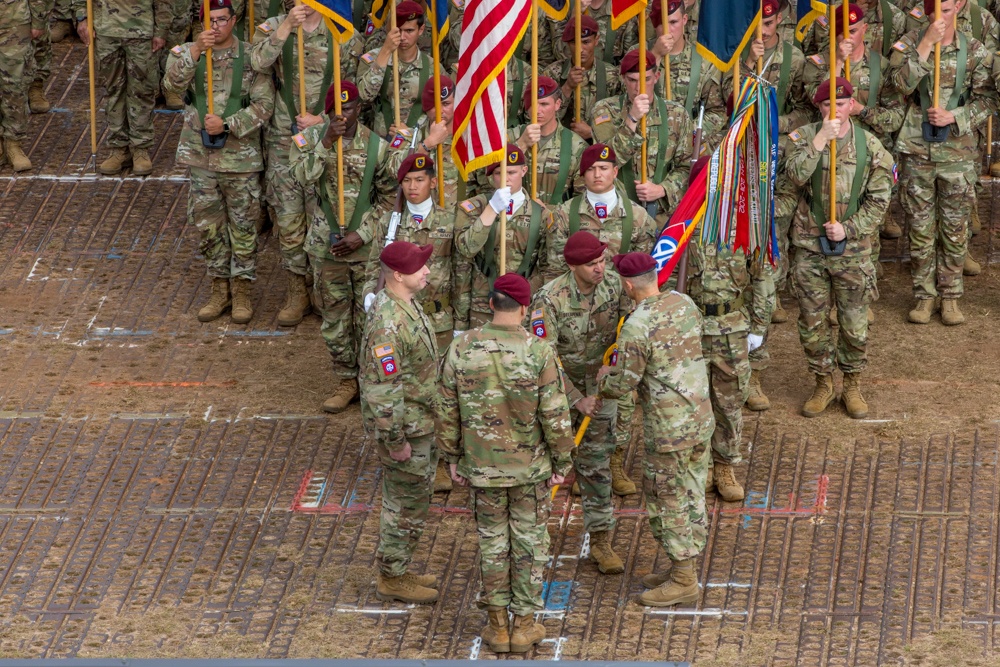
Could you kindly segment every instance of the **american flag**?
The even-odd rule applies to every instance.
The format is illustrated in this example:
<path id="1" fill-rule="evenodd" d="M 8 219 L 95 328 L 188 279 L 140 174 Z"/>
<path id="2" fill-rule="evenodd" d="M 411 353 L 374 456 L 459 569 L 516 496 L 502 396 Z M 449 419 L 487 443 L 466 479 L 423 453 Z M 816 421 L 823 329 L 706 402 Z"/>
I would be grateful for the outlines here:
<path id="1" fill-rule="evenodd" d="M 531 0 L 468 0 L 463 19 L 458 65 L 458 79 L 456 83 L 455 130 L 452 152 L 455 164 L 463 179 L 468 178 L 469 173 L 503 159 L 506 141 L 506 82 L 505 69 L 528 26 L 531 9 Z"/>

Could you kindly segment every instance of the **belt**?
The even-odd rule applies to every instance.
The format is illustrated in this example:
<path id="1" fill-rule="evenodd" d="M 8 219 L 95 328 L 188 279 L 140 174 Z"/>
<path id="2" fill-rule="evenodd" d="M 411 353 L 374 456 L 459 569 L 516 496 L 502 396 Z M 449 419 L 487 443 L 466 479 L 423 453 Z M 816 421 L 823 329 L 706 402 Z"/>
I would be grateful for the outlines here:
<path id="1" fill-rule="evenodd" d="M 742 294 L 732 301 L 719 304 L 704 304 L 695 302 L 699 309 L 705 316 L 714 317 L 723 316 L 741 310 L 744 305 L 744 299 Z"/>
<path id="2" fill-rule="evenodd" d="M 424 301 L 421 305 L 426 315 L 432 315 L 444 311 L 451 307 L 450 298 L 447 296 L 440 299 Z"/>

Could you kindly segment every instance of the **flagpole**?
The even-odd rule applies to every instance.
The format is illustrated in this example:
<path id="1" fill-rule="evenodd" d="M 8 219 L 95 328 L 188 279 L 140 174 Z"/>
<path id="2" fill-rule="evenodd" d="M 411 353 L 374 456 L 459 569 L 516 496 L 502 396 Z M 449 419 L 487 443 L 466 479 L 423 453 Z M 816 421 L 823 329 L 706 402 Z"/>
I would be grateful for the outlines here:
<path id="1" fill-rule="evenodd" d="M 531 113 L 530 121 L 533 125 L 538 123 L 537 113 L 538 109 L 538 8 L 538 0 L 532 0 L 531 27 Z M 537 182 L 538 178 L 537 169 L 537 154 L 538 148 L 536 143 L 531 146 L 531 199 L 537 199 Z"/>
<path id="2" fill-rule="evenodd" d="M 934 44 L 934 67 L 933 90 L 933 102 L 932 106 L 939 109 L 940 77 L 940 40 Z M 941 16 L 941 4 L 940 0 L 935 0 L 935 9 L 934 22 L 940 21 Z"/>
<path id="3" fill-rule="evenodd" d="M 213 49 L 209 48 L 206 52 L 206 71 L 207 113 L 214 116 L 213 73 L 213 59 L 212 57 Z M 203 12 L 203 26 L 205 31 L 211 30 L 210 5 L 210 0 L 203 0 L 202 6 Z"/>
<path id="4" fill-rule="evenodd" d="M 638 40 L 639 58 L 639 95 L 646 95 L 646 27 L 645 14 L 644 12 L 637 17 L 639 32 Z M 640 180 L 641 183 L 647 183 L 647 151 L 648 149 L 646 139 L 647 118 L 648 113 L 640 118 L 640 133 L 642 138 Z M 665 4 L 668 0 L 662 0 Z"/>
<path id="5" fill-rule="evenodd" d="M 664 90 L 665 98 L 668 102 L 672 100 L 671 70 L 670 69 L 670 54 L 669 52 L 664 55 Z M 668 0 L 661 0 L 661 25 L 662 33 L 666 34 L 668 27 L 668 15 L 669 13 Z"/>
<path id="6" fill-rule="evenodd" d="M 499 235 L 500 239 L 499 266 L 498 275 L 504 275 L 506 272 L 506 236 L 507 214 L 507 209 L 505 206 L 501 213 L 500 220 Z M 501 187 L 507 187 L 507 148 L 505 140 L 500 165 L 500 181 Z M 505 109 L 504 118 L 506 118 L 506 100 L 504 104 Z"/>
<path id="7" fill-rule="evenodd" d="M 248 41 L 252 41 L 255 30 L 255 18 L 254 5 L 256 0 L 248 0 L 247 14 L 248 26 Z"/>
<path id="8" fill-rule="evenodd" d="M 399 69 L 398 62 L 398 50 L 392 54 L 392 71 L 394 122 L 398 133 L 401 127 L 400 104 Z M 395 0 L 390 0 L 389 13 L 390 11 L 390 31 L 397 29 L 396 14 L 396 4 Z"/>
<path id="9" fill-rule="evenodd" d="M 830 30 L 829 49 L 830 75 L 829 98 L 830 105 L 829 120 L 836 119 L 836 80 L 837 76 L 836 69 L 836 47 L 834 31 L 835 6 L 831 0 L 830 5 Z M 830 208 L 829 219 L 830 223 L 835 223 L 837 218 L 836 209 L 836 136 L 830 140 L 830 186 L 829 190 Z M 819 195 L 815 192 L 814 197 Z"/>
<path id="10" fill-rule="evenodd" d="M 757 39 L 763 42 L 762 26 L 763 16 L 763 0 L 761 0 L 759 8 L 760 16 L 758 20 L 756 33 Z M 763 75 L 763 57 L 759 56 L 757 59 L 757 75 Z M 734 102 L 736 94 L 734 90 Z M 737 70 L 738 72 L 739 65 L 738 64 Z"/>
<path id="11" fill-rule="evenodd" d="M 842 13 L 843 31 L 842 31 L 845 42 L 849 37 L 849 5 L 847 0 L 842 0 Z M 846 58 L 844 68 L 844 78 L 850 81 L 850 58 Z"/>
<path id="12" fill-rule="evenodd" d="M 344 167 L 343 136 L 338 136 L 336 141 L 337 161 L 337 171 L 338 219 L 340 238 L 346 236 L 345 217 L 344 188 Z M 334 34 L 333 46 L 333 83 L 335 92 L 334 111 L 336 116 L 342 116 L 340 43 Z M 370 155 L 367 159 L 373 159 Z"/>
<path id="13" fill-rule="evenodd" d="M 581 24 L 582 20 L 582 0 L 577 0 L 574 4 L 574 20 L 575 24 L 574 35 L 574 67 L 578 68 L 582 68 L 582 28 Z M 579 84 L 574 89 L 574 100 L 575 122 L 580 124 L 581 120 L 582 89 Z"/>
<path id="14" fill-rule="evenodd" d="M 299 100 L 300 104 L 299 114 L 303 114 L 307 113 L 307 102 L 305 73 L 304 44 L 304 33 L 302 25 L 297 27 L 298 55 Z M 297 6 L 302 4 L 302 0 L 296 0 Z"/>
<path id="15" fill-rule="evenodd" d="M 93 16 L 93 0 L 86 0 L 87 19 L 88 27 L 88 58 L 89 80 L 90 122 L 91 148 L 96 170 L 97 141 L 96 120 L 95 64 L 95 36 Z"/>
<path id="16" fill-rule="evenodd" d="M 439 124 L 442 120 L 441 89 L 440 53 L 437 12 L 436 5 L 431 17 L 433 78 L 435 113 L 435 122 Z M 439 206 L 445 207 L 444 185 L 443 144 L 437 144 L 435 159 L 439 176 L 437 180 Z M 437 0 L 428 0 L 429 6 Z"/>

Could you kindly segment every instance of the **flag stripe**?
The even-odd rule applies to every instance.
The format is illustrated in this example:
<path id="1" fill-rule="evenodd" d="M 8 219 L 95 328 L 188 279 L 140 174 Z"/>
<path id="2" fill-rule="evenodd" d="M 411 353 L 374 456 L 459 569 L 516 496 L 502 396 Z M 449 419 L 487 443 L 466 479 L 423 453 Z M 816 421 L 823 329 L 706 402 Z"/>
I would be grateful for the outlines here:
<path id="1" fill-rule="evenodd" d="M 303 0 L 304 4 L 316 10 L 326 19 L 326 25 L 339 43 L 345 43 L 352 37 L 354 30 L 352 15 L 352 9 L 350 0 Z"/>

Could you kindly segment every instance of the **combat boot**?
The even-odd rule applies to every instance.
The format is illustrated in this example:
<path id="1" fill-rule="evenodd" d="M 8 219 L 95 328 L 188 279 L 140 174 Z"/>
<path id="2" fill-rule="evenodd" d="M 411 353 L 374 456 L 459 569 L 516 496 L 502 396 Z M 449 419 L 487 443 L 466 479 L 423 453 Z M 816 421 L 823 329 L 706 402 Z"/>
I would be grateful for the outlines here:
<path id="1" fill-rule="evenodd" d="M 776 306 L 772 313 L 771 319 L 771 323 L 777 324 L 784 323 L 788 321 L 788 314 L 779 301 Z"/>
<path id="2" fill-rule="evenodd" d="M 875 323 L 875 316 L 874 312 L 870 306 L 868 306 L 866 316 L 869 327 Z"/>
<path id="3" fill-rule="evenodd" d="M 221 316 L 231 305 L 231 298 L 229 282 L 226 278 L 213 278 L 212 293 L 208 301 L 198 312 L 197 317 L 200 322 L 209 322 L 214 320 Z"/>
<path id="4" fill-rule="evenodd" d="M 760 372 L 752 369 L 751 373 L 749 387 L 749 394 L 745 405 L 752 411 L 767 411 L 770 407 L 770 403 L 768 398 L 763 391 L 760 380 Z"/>
<path id="5" fill-rule="evenodd" d="M 439 459 L 435 472 L 435 477 L 433 485 L 433 492 L 450 492 L 453 488 L 453 482 L 449 473 L 448 466 L 443 459 Z"/>
<path id="6" fill-rule="evenodd" d="M 54 44 L 60 42 L 73 33 L 72 25 L 70 21 L 60 20 L 56 20 L 50 26 L 50 41 Z"/>
<path id="7" fill-rule="evenodd" d="M 695 569 L 695 560 L 694 558 L 674 562 L 669 574 L 669 580 L 657 588 L 647 591 L 640 595 L 640 603 L 646 606 L 657 607 L 665 607 L 674 605 L 695 603 L 698 599 L 699 591 Z"/>
<path id="8" fill-rule="evenodd" d="M 637 493 L 637 489 L 635 484 L 628 476 L 624 469 L 624 449 L 619 447 L 611 454 L 610 461 L 610 467 L 612 479 L 612 490 L 615 495 L 622 496 L 627 496 Z"/>
<path id="9" fill-rule="evenodd" d="M 867 417 L 868 413 L 868 406 L 860 391 L 860 373 L 844 373 L 844 385 L 841 399 L 849 416 L 854 419 L 863 419 Z"/>
<path id="10" fill-rule="evenodd" d="M 234 278 L 231 283 L 232 297 L 232 307 L 231 318 L 233 323 L 238 324 L 245 324 L 250 322 L 254 314 L 251 302 L 251 289 L 252 283 L 249 279 L 243 278 Z"/>
<path id="11" fill-rule="evenodd" d="M 51 109 L 51 105 L 45 97 L 43 86 L 41 82 L 33 82 L 29 88 L 28 94 L 29 108 L 31 113 L 36 114 L 41 114 L 46 113 Z"/>
<path id="12" fill-rule="evenodd" d="M 595 531 L 590 533 L 590 554 L 592 559 L 597 563 L 599 571 L 604 574 L 620 574 L 624 572 L 624 566 L 621 560 L 615 553 L 611 545 L 610 536 L 610 531 Z"/>
<path id="13" fill-rule="evenodd" d="M 888 217 L 884 220 L 884 224 L 880 232 L 880 237 L 887 239 L 897 239 L 903 236 L 903 232 L 901 228 L 894 218 Z"/>
<path id="14" fill-rule="evenodd" d="M 5 154 L 12 167 L 15 172 L 20 172 L 29 170 L 33 167 L 30 159 L 26 156 L 18 142 L 8 139 L 5 141 Z"/>
<path id="15" fill-rule="evenodd" d="M 970 223 L 970 232 L 973 237 L 981 233 L 981 228 L 982 228 L 977 204 L 974 201 L 971 208 Z"/>
<path id="16" fill-rule="evenodd" d="M 428 574 L 421 575 L 413 574 L 406 572 L 403 576 L 413 581 L 416 585 L 434 589 L 438 589 L 438 580 L 436 576 Z"/>
<path id="17" fill-rule="evenodd" d="M 413 578 L 405 575 L 394 577 L 388 577 L 380 573 L 378 580 L 376 592 L 376 598 L 383 601 L 396 601 L 415 604 L 428 604 L 437 601 L 439 594 L 437 590 L 417 584 Z"/>
<path id="18" fill-rule="evenodd" d="M 183 98 L 175 93 L 164 91 L 164 107 L 168 110 L 181 110 L 185 107 Z"/>
<path id="19" fill-rule="evenodd" d="M 963 276 L 978 276 L 981 272 L 981 265 L 967 253 L 963 267 Z"/>
<path id="20" fill-rule="evenodd" d="M 359 392 L 358 384 L 356 379 L 352 378 L 350 379 L 341 380 L 340 384 L 334 394 L 323 403 L 322 409 L 327 413 L 336 414 L 342 412 L 358 396 Z"/>
<path id="21" fill-rule="evenodd" d="M 128 149 L 123 147 L 111 148 L 111 155 L 99 165 L 98 170 L 102 175 L 117 175 L 126 167 L 132 165 L 132 156 Z"/>
<path id="22" fill-rule="evenodd" d="M 299 324 L 305 316 L 311 312 L 311 303 L 306 289 L 304 276 L 288 272 L 288 278 L 286 300 L 278 315 L 278 325 L 287 327 Z"/>
<path id="23" fill-rule="evenodd" d="M 511 649 L 511 638 L 509 628 L 509 617 L 507 609 L 502 607 L 494 607 L 492 606 L 487 608 L 488 618 L 488 623 L 481 633 L 482 640 L 496 653 L 508 653 Z"/>
<path id="24" fill-rule="evenodd" d="M 153 168 L 150 156 L 146 149 L 133 149 L 131 152 L 133 165 L 132 169 L 132 173 L 137 176 L 144 176 L 152 174 Z"/>
<path id="25" fill-rule="evenodd" d="M 913 309 L 908 313 L 908 321 L 917 324 L 926 324 L 930 322 L 931 317 L 935 311 L 933 298 L 929 299 L 919 299 Z"/>
<path id="26" fill-rule="evenodd" d="M 545 629 L 543 625 L 535 621 L 533 615 L 529 615 L 519 616 L 515 615 L 513 622 L 513 629 L 510 640 L 510 652 L 519 653 L 527 652 L 530 648 L 545 639 L 546 635 Z"/>
<path id="27" fill-rule="evenodd" d="M 941 317 L 944 325 L 951 326 L 959 325 L 965 323 L 965 317 L 958 307 L 958 303 L 957 299 L 942 299 Z"/>
<path id="28" fill-rule="evenodd" d="M 810 418 L 819 416 L 829 405 L 835 398 L 832 375 L 816 373 L 816 385 L 811 397 L 807 400 L 802 409 L 802 415 Z"/>
<path id="29" fill-rule="evenodd" d="M 745 493 L 743 488 L 736 479 L 734 470 L 732 464 L 720 463 L 716 462 L 714 466 L 714 484 L 719 495 L 725 502 L 736 502 L 741 501 L 745 498 Z"/>
<path id="30" fill-rule="evenodd" d="M 653 573 L 643 576 L 641 582 L 644 588 L 649 589 L 655 589 L 670 581 L 670 571 L 662 573 Z"/>

